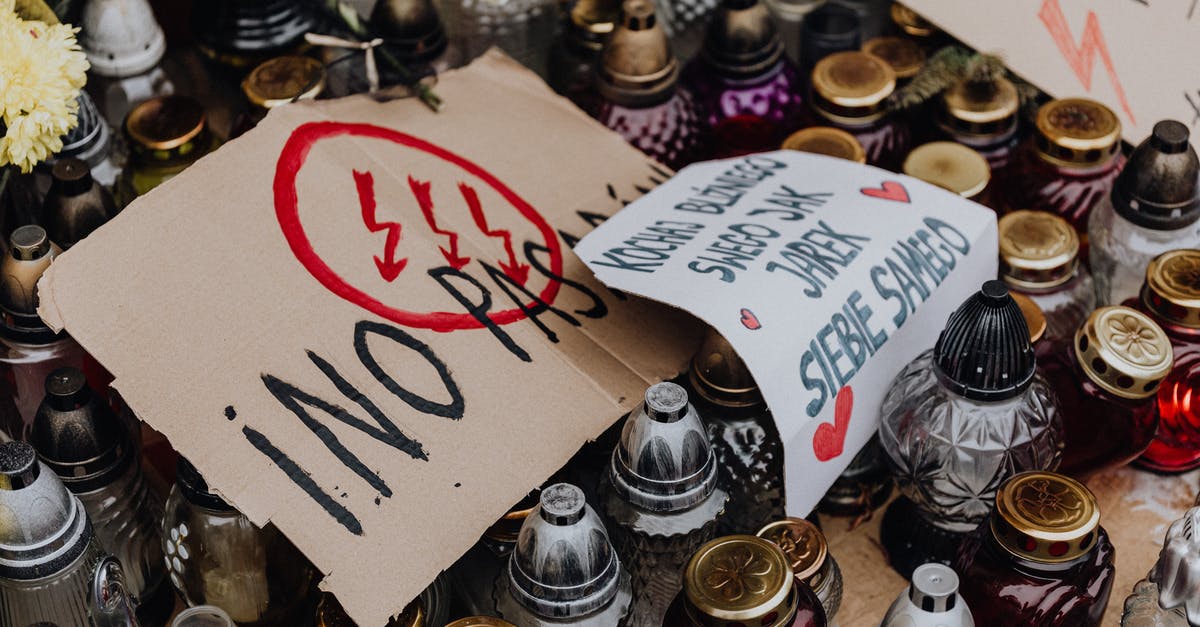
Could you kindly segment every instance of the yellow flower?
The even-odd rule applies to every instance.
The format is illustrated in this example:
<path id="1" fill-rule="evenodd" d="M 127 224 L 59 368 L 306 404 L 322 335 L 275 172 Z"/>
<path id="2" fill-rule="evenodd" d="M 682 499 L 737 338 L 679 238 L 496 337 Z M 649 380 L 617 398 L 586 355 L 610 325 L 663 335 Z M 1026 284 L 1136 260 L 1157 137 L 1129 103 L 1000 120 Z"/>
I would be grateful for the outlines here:
<path id="1" fill-rule="evenodd" d="M 49 25 L 41 21 L 23 20 L 13 12 L 14 0 L 0 0 L 0 49 L 5 51 L 0 57 L 0 120 L 6 132 L 0 140 L 0 166 L 12 164 L 26 172 L 62 148 L 61 137 L 76 125 L 77 97 L 86 80 L 87 60 L 75 38 L 76 29 L 64 24 Z"/>

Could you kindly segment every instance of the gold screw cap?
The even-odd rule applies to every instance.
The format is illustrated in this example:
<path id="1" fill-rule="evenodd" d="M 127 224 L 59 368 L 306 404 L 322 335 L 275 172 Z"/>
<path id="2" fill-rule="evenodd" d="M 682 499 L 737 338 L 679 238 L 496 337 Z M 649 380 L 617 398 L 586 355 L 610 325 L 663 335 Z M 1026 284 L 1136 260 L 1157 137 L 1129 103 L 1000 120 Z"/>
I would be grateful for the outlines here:
<path id="1" fill-rule="evenodd" d="M 902 168 L 904 173 L 948 190 L 968 199 L 978 197 L 986 188 L 991 176 L 990 167 L 984 157 L 969 147 L 953 142 L 929 142 L 912 150 L 906 158 Z"/>
<path id="2" fill-rule="evenodd" d="M 828 557 L 828 546 L 825 536 L 813 523 L 801 518 L 789 517 L 768 524 L 757 532 L 757 536 L 768 540 L 780 547 L 788 558 L 793 572 L 797 580 L 807 583 L 815 590 L 821 586 L 820 578 Z"/>
<path id="3" fill-rule="evenodd" d="M 865 150 L 855 137 L 844 130 L 822 126 L 816 126 L 797 131 L 786 138 L 781 147 L 783 149 L 827 155 L 861 163 L 866 163 L 866 155 Z"/>
<path id="4" fill-rule="evenodd" d="M 155 97 L 134 107 L 127 116 L 125 122 L 125 129 L 130 138 L 139 145 L 150 150 L 170 150 L 192 141 L 202 132 L 205 126 L 205 113 L 200 103 L 189 97 L 177 95 Z"/>
<path id="5" fill-rule="evenodd" d="M 926 58 L 925 53 L 914 40 L 900 37 L 886 36 L 871 39 L 862 44 L 862 51 L 876 56 L 884 60 L 893 70 L 897 79 L 909 79 L 916 75 L 924 65 Z"/>
<path id="6" fill-rule="evenodd" d="M 1088 167 L 1106 162 L 1118 152 L 1121 129 L 1120 121 L 1112 110 L 1100 103 L 1089 99 L 1076 98 L 1050 100 L 1039 108 L 1036 118 L 1036 143 L 1040 157 L 1054 163 L 1077 167 Z"/>
<path id="7" fill-rule="evenodd" d="M 893 2 L 889 12 L 892 20 L 906 35 L 921 39 L 930 37 L 940 32 L 937 27 L 910 8 L 898 2 Z"/>
<path id="8" fill-rule="evenodd" d="M 1018 306 L 1028 328 L 1031 345 L 1036 345 L 1043 337 L 1047 328 L 1047 321 L 1044 313 L 1039 305 L 1031 298 L 1018 292 L 1012 291 L 1010 295 Z"/>
<path id="9" fill-rule="evenodd" d="M 691 617 L 707 627 L 730 627 L 737 624 L 754 624 L 772 614 L 784 619 L 790 612 L 789 604 L 796 602 L 792 592 L 794 580 L 790 562 L 781 549 L 770 541 L 755 536 L 735 535 L 715 539 L 700 547 L 689 561 L 684 578 L 684 587 Z"/>
<path id="10" fill-rule="evenodd" d="M 1087 376 L 1098 385 L 1117 396 L 1132 399 L 1148 398 L 1156 393 L 1162 380 L 1170 373 L 1173 363 L 1172 346 L 1164 331 L 1148 316 L 1131 308 L 1120 306 L 1109 306 L 1096 309 L 1075 334 L 1076 359 Z"/>
<path id="11" fill-rule="evenodd" d="M 1143 303 L 1154 313 L 1167 322 L 1194 329 L 1200 329 L 1200 249 L 1180 249 L 1161 254 L 1149 263 L 1146 273 L 1146 280 L 1142 292 Z"/>
<path id="12" fill-rule="evenodd" d="M 845 51 L 832 54 L 820 60 L 813 68 L 811 80 L 815 98 L 814 106 L 831 118 L 847 118 L 853 120 L 873 119 L 883 115 L 882 105 L 885 99 L 894 92 L 896 79 L 894 71 L 885 61 L 873 55 L 859 51 Z"/>
<path id="13" fill-rule="evenodd" d="M 314 58 L 303 56 L 289 55 L 270 59 L 256 66 L 244 80 L 241 87 L 248 100 L 257 106 L 269 109 L 297 100 L 315 99 L 324 88 L 326 77 L 322 64 Z"/>
<path id="14" fill-rule="evenodd" d="M 1014 475 L 1001 486 L 997 494 L 996 508 L 991 518 L 991 531 L 1002 547 L 1017 557 L 1035 562 L 1060 563 L 1072 561 L 1088 553 L 1096 545 L 1100 514 L 1094 494 L 1080 482 L 1060 474 L 1046 471 L 1032 471 Z"/>
<path id="15" fill-rule="evenodd" d="M 1073 227 L 1061 217 L 1051 213 L 1042 211 L 1018 210 L 1003 216 L 998 222 L 999 245 L 1001 270 L 1005 282 L 1017 288 L 1042 289 L 1058 286 L 1071 279 L 1077 267 L 1080 239 Z"/>

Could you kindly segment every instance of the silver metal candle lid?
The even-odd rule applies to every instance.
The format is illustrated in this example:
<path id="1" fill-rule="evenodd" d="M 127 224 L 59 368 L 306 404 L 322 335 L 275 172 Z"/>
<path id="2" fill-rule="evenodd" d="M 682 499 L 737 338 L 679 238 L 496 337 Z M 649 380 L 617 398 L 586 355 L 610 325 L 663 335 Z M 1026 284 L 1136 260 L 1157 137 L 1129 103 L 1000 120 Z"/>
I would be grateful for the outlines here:
<path id="1" fill-rule="evenodd" d="M 522 607 L 540 616 L 556 618 L 574 618 L 588 615 L 606 606 L 616 597 L 620 581 L 621 565 L 600 519 L 586 503 L 583 491 L 574 485 L 558 483 L 543 489 L 539 504 L 522 525 L 514 552 L 508 563 L 509 591 Z"/>
<path id="2" fill-rule="evenodd" d="M 1183 517 L 1173 523 L 1168 530 L 1159 558 L 1150 577 L 1159 587 L 1159 603 L 1162 608 L 1169 609 L 1184 606 L 1190 624 L 1200 624 L 1200 527 L 1200 507 L 1194 507 L 1186 512 Z"/>
<path id="3" fill-rule="evenodd" d="M 956 604 L 959 581 L 958 577 L 954 570 L 942 564 L 936 563 L 928 563 L 920 566 L 914 570 L 909 591 L 909 597 L 913 604 L 925 611 L 939 613 L 952 610 Z"/>
<path id="4" fill-rule="evenodd" d="M 711 495 L 717 486 L 717 464 L 702 421 L 688 400 L 686 391 L 675 383 L 663 382 L 648 387 L 644 400 L 627 418 L 618 444 L 613 453 L 609 476 L 616 493 L 624 500 L 635 506 L 657 513 L 677 512 L 695 507 Z"/>
<path id="5" fill-rule="evenodd" d="M 82 554 L 92 538 L 92 529 L 80 501 L 66 489 L 55 473 L 39 462 L 32 446 L 22 442 L 7 442 L 0 445 L 0 578 L 14 580 L 33 580 L 57 574 L 70 565 Z"/>

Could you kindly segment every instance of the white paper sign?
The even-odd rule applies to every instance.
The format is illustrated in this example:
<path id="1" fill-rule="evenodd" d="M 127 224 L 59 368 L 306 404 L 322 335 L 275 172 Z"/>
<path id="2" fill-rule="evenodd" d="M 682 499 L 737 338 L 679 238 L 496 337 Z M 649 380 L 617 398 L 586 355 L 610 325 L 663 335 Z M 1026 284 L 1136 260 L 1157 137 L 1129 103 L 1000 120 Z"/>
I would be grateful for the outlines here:
<path id="1" fill-rule="evenodd" d="M 805 516 L 878 426 L 878 409 L 889 382 L 907 362 L 932 345 L 951 311 L 997 271 L 996 221 L 993 212 L 930 184 L 876 168 L 814 154 L 783 151 L 692 165 L 608 220 L 577 244 L 575 251 L 604 284 L 680 307 L 708 322 L 728 339 L 747 363 L 773 412 L 786 448 L 788 513 Z"/>

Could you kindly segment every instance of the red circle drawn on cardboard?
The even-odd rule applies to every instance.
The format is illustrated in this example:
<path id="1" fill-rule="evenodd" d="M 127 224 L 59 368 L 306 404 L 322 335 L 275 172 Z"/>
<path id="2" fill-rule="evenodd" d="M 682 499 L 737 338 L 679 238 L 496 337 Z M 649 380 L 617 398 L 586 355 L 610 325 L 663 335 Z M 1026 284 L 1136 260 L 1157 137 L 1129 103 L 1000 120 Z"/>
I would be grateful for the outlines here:
<path id="1" fill-rule="evenodd" d="M 408 311 L 389 306 L 349 283 L 331 269 L 316 252 L 300 221 L 296 178 L 314 145 L 324 139 L 346 136 L 374 138 L 389 141 L 431 155 L 455 166 L 483 182 L 502 197 L 523 217 L 538 229 L 550 256 L 550 272 L 558 277 L 562 275 L 563 255 L 554 230 L 534 208 L 493 175 L 474 163 L 437 145 L 401 132 L 369 124 L 332 122 L 310 122 L 297 127 L 283 147 L 277 165 L 273 186 L 277 220 L 294 254 L 309 273 L 334 294 L 373 313 L 403 326 L 445 332 L 463 329 L 483 328 L 483 324 L 469 313 Z M 497 324 L 507 324 L 526 318 L 525 312 L 518 308 L 489 313 L 488 317 Z M 539 295 L 542 301 L 552 305 L 560 288 L 560 281 L 551 279 Z M 527 307 L 532 308 L 538 303 L 530 303 Z"/>

